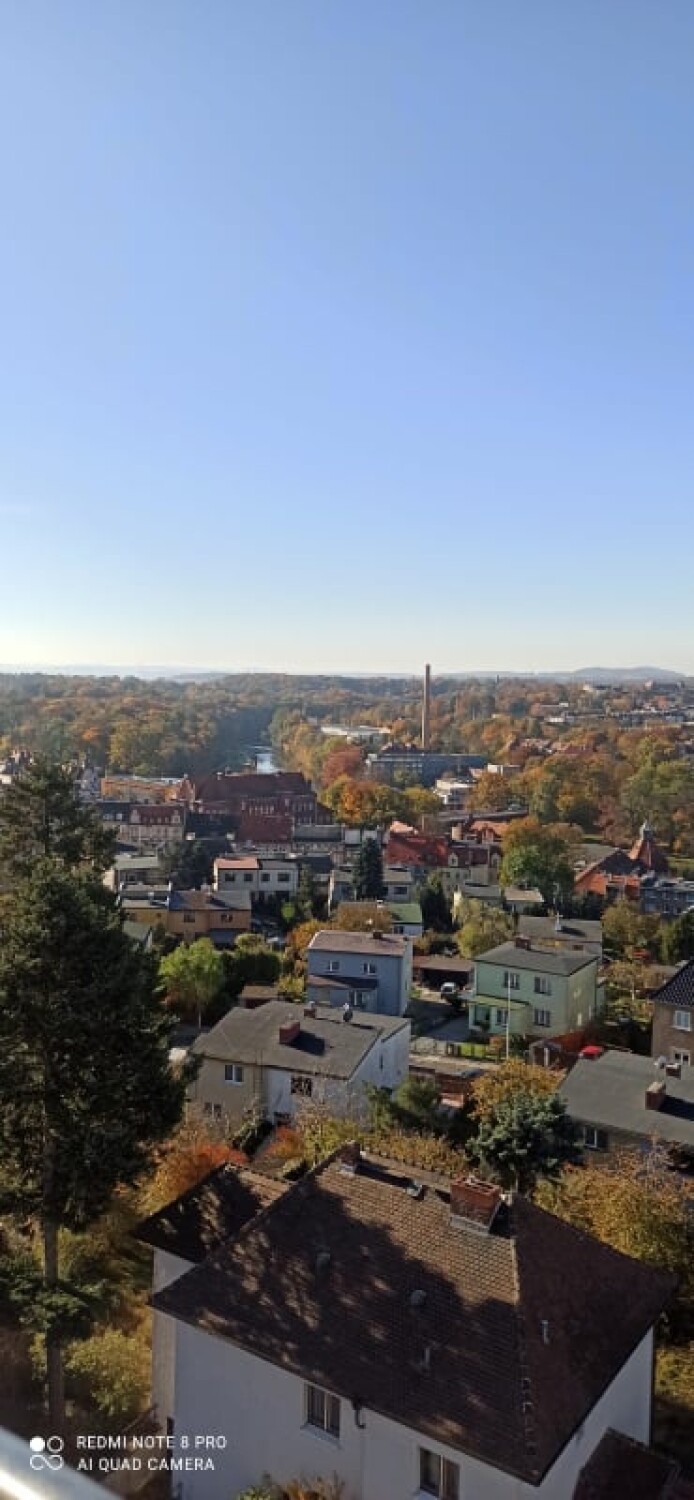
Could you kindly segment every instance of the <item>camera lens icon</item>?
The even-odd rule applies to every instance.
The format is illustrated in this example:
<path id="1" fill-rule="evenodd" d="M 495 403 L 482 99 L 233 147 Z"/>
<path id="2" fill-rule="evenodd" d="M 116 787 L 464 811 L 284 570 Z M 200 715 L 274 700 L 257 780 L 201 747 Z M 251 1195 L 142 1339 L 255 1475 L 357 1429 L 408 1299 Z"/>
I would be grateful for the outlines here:
<path id="1" fill-rule="evenodd" d="M 31 1451 L 30 1466 L 35 1471 L 47 1469 L 58 1472 L 64 1465 L 63 1451 L 64 1447 L 64 1439 L 57 1435 L 52 1435 L 45 1439 L 40 1436 L 32 1437 L 28 1443 Z"/>

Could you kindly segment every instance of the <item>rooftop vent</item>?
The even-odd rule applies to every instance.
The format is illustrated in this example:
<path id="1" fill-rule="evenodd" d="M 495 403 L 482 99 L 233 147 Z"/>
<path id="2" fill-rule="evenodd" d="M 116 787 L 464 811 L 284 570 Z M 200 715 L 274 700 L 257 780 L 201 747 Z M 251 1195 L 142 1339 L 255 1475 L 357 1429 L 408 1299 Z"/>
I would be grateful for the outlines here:
<path id="1" fill-rule="evenodd" d="M 451 1184 L 450 1192 L 451 1216 L 453 1223 L 473 1228 L 484 1234 L 490 1230 L 502 1199 L 501 1189 L 495 1185 L 472 1177 L 455 1179 Z"/>
<path id="2" fill-rule="evenodd" d="M 339 1148 L 338 1157 L 342 1172 L 353 1175 L 357 1172 L 361 1161 L 361 1147 L 359 1141 L 352 1141 L 344 1144 Z"/>
<path id="3" fill-rule="evenodd" d="M 329 1268 L 331 1261 L 331 1255 L 330 1251 L 326 1249 L 322 1249 L 317 1253 L 315 1261 L 315 1269 L 318 1274 L 325 1273 Z"/>
<path id="4" fill-rule="evenodd" d="M 282 1045 L 291 1045 L 298 1039 L 301 1029 L 300 1020 L 290 1020 L 283 1023 L 279 1026 L 279 1043 Z"/>
<path id="5" fill-rule="evenodd" d="M 344 1022 L 348 1023 L 352 1021 L 353 1014 L 352 1009 L 348 1002 L 344 1004 L 342 1012 L 342 1018 Z"/>
<path id="6" fill-rule="evenodd" d="M 317 1014 L 317 1007 L 315 1001 L 308 1001 L 304 1007 L 304 1015 L 311 1018 L 315 1018 Z"/>
<path id="7" fill-rule="evenodd" d="M 417 1310 L 423 1308 L 426 1302 L 426 1292 L 422 1289 L 415 1289 L 410 1295 L 409 1302 L 411 1308 Z"/>
<path id="8" fill-rule="evenodd" d="M 666 1093 L 666 1084 L 664 1079 L 652 1083 L 646 1088 L 645 1104 L 646 1110 L 657 1110 L 661 1109 L 665 1101 Z"/>
<path id="9" fill-rule="evenodd" d="M 414 1199 L 418 1200 L 422 1198 L 424 1193 L 424 1184 L 414 1179 L 409 1185 L 407 1189 L 408 1196 Z"/>

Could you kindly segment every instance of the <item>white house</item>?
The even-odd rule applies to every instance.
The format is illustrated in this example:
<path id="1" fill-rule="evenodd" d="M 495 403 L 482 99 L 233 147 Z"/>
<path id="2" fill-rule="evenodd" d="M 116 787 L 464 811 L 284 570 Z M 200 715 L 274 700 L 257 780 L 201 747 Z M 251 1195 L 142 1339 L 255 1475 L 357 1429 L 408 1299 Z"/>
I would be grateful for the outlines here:
<path id="1" fill-rule="evenodd" d="M 252 1108 L 273 1122 L 289 1120 L 307 1097 L 326 1106 L 332 1114 L 357 1114 L 361 1108 L 367 1083 L 394 1090 L 408 1075 L 411 1025 L 403 1019 L 309 1004 L 303 1009 L 293 1002 L 274 999 L 253 1009 L 233 1008 L 209 1032 L 198 1037 L 190 1052 L 201 1061 L 199 1071 L 189 1090 L 189 1101 L 205 1114 L 237 1124 Z"/>
<path id="2" fill-rule="evenodd" d="M 289 898 L 296 894 L 298 886 L 298 864 L 296 860 L 249 855 L 234 857 L 221 857 L 214 860 L 214 890 L 223 891 L 248 890 L 254 899 L 265 899 L 271 897 Z"/>
<path id="3" fill-rule="evenodd" d="M 152 1289 L 155 1295 L 205 1259 L 285 1190 L 283 1184 L 250 1169 L 222 1164 L 179 1198 L 141 1223 L 136 1230 L 136 1237 L 154 1250 Z M 175 1405 L 175 1354 L 177 1321 L 164 1313 L 154 1312 L 152 1332 L 152 1401 L 161 1430 L 173 1430 Z"/>
<path id="4" fill-rule="evenodd" d="M 173 1432 L 223 1434 L 228 1445 L 215 1453 L 214 1472 L 182 1474 L 181 1500 L 227 1500 L 269 1475 L 276 1481 L 334 1475 L 344 1483 L 345 1500 L 426 1500 L 571 1500 L 580 1475 L 610 1431 L 645 1445 L 650 1437 L 654 1325 L 673 1291 L 674 1278 L 614 1252 L 521 1198 L 503 1199 L 497 1188 L 470 1180 L 448 1181 L 367 1155 L 353 1142 L 296 1184 L 198 1266 L 153 1295 L 155 1312 L 176 1320 Z"/>

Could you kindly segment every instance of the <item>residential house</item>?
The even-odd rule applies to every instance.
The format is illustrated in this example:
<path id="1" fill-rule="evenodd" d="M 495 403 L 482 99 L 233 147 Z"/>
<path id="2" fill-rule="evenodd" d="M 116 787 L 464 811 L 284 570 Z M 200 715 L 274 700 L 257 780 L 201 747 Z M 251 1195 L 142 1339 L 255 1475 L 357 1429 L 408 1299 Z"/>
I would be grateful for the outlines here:
<path id="1" fill-rule="evenodd" d="M 246 892 L 219 893 L 207 890 L 190 890 L 178 891 L 169 886 L 147 890 L 139 887 L 128 887 L 121 893 L 121 906 L 130 920 L 161 929 L 168 935 L 189 943 L 206 936 L 219 948 L 232 947 L 238 934 L 251 931 L 251 899 Z"/>
<path id="2" fill-rule="evenodd" d="M 667 919 L 676 918 L 688 911 L 694 911 L 694 881 L 682 878 L 664 877 L 650 872 L 640 879 L 640 910 L 647 914 L 655 914 Z"/>
<path id="3" fill-rule="evenodd" d="M 402 866 L 389 864 L 383 867 L 383 888 L 382 899 L 388 902 L 408 901 L 412 898 L 414 879 L 412 870 Z M 330 910 L 334 909 L 343 902 L 355 902 L 354 873 L 351 868 L 337 867 L 332 870 L 329 882 L 328 899 Z"/>
<path id="4" fill-rule="evenodd" d="M 283 1485 L 295 1476 L 334 1475 L 351 1500 L 409 1496 L 456 1500 L 570 1500 L 582 1473 L 610 1431 L 646 1446 L 650 1437 L 655 1327 L 674 1290 L 675 1277 L 622 1255 L 519 1196 L 503 1197 L 498 1187 L 468 1179 L 454 1181 L 364 1153 L 352 1142 L 266 1206 L 189 1271 L 153 1294 L 154 1313 L 176 1321 L 172 1427 L 177 1433 L 229 1433 L 225 1449 L 215 1450 L 213 1471 L 181 1474 L 181 1500 L 226 1500 L 259 1484 L 266 1473 Z"/>
<path id="5" fill-rule="evenodd" d="M 107 801 L 102 799 L 94 804 L 94 809 L 105 825 L 115 836 L 119 843 L 139 852 L 152 852 L 171 848 L 182 842 L 185 829 L 185 809 L 182 804 L 170 803 L 139 803 L 116 801 Z"/>
<path id="6" fill-rule="evenodd" d="M 409 1002 L 412 979 L 412 942 L 406 936 L 381 932 L 362 933 L 332 929 L 315 934 L 307 949 L 307 993 L 310 1000 L 335 1006 L 347 1005 L 360 1011 L 371 1011 L 380 1015 L 403 1016 Z"/>
<path id="7" fill-rule="evenodd" d="M 694 1157 L 694 1069 L 673 1062 L 659 1066 L 650 1058 L 622 1051 L 606 1050 L 601 1056 L 579 1059 L 561 1084 L 558 1092 L 572 1118 L 580 1125 L 586 1150 L 604 1153 L 629 1146 L 645 1147 L 653 1140 Z"/>
<path id="8" fill-rule="evenodd" d="M 273 898 L 289 899 L 297 893 L 299 874 L 297 860 L 257 856 L 253 854 L 217 858 L 214 862 L 213 884 L 216 891 L 221 892 L 247 890 L 255 904 Z"/>
<path id="9" fill-rule="evenodd" d="M 253 1112 L 275 1124 L 289 1120 L 308 1097 L 326 1107 L 331 1114 L 358 1114 L 362 1109 L 366 1084 L 394 1089 L 407 1078 L 411 1029 L 409 1021 L 370 1014 L 355 1014 L 309 1003 L 304 1009 L 289 1000 L 271 999 L 250 1008 L 234 1007 L 208 1032 L 198 1037 L 190 1053 L 202 1063 L 188 1094 L 190 1105 L 234 1127 Z"/>
<path id="10" fill-rule="evenodd" d="M 365 925 L 364 918 L 374 911 L 374 907 L 386 917 L 390 919 L 390 931 L 406 936 L 414 940 L 422 936 L 423 928 L 423 921 L 421 905 L 418 901 L 395 901 L 380 899 L 373 901 L 365 900 L 361 901 L 349 900 L 341 901 L 341 917 L 346 927 L 353 925 L 360 928 Z"/>
<path id="11" fill-rule="evenodd" d="M 247 1223 L 286 1191 L 283 1184 L 250 1169 L 225 1164 L 216 1168 L 180 1197 L 139 1224 L 135 1232 L 137 1240 L 154 1249 L 152 1291 L 155 1295 L 211 1255 L 241 1230 Z M 161 1432 L 172 1432 L 174 1427 L 177 1320 L 162 1312 L 154 1311 L 152 1327 L 152 1402 Z"/>
<path id="12" fill-rule="evenodd" d="M 452 812 L 460 812 L 466 807 L 474 782 L 473 775 L 469 772 L 456 776 L 450 773 L 437 779 L 433 789 L 442 802 L 443 807 Z"/>
<path id="13" fill-rule="evenodd" d="M 464 892 L 470 884 L 486 885 L 497 880 L 502 856 L 500 847 L 482 843 L 475 838 L 462 841 L 391 829 L 387 839 L 387 864 L 410 871 L 415 886 L 425 884 L 431 875 L 436 874 L 440 879 L 448 897 L 452 899 L 456 891 Z"/>
<path id="14" fill-rule="evenodd" d="M 478 956 L 475 962 L 474 998 L 470 1000 L 469 1015 L 471 1027 L 480 1027 L 491 1034 L 502 1034 L 510 1023 L 511 1034 L 536 1037 L 560 1036 L 581 1029 L 603 1008 L 603 989 L 598 983 L 599 958 L 585 950 L 549 949 L 526 937 L 517 936 L 513 941 L 506 942 Z"/>
<path id="15" fill-rule="evenodd" d="M 104 883 L 107 888 L 117 893 L 129 887 L 143 885 L 149 888 L 162 881 L 162 870 L 159 855 L 156 851 L 143 854 L 129 852 L 116 855 L 113 864 L 104 876 Z"/>
<path id="16" fill-rule="evenodd" d="M 655 1059 L 663 1057 L 669 1062 L 680 1063 L 689 1068 L 694 1061 L 694 959 L 680 967 L 670 980 L 654 994 L 653 1003 L 652 1053 Z"/>

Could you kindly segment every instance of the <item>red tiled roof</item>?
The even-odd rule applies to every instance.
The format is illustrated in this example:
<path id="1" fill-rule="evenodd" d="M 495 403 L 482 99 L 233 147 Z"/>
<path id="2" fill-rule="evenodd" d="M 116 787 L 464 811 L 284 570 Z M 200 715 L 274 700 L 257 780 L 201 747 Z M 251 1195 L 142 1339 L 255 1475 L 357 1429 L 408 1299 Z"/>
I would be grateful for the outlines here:
<path id="1" fill-rule="evenodd" d="M 323 1163 L 199 1266 L 154 1296 L 155 1308 L 244 1348 L 258 1357 L 446 1445 L 536 1485 L 654 1323 L 674 1290 L 673 1277 L 619 1254 L 520 1197 L 502 1205 L 488 1234 L 451 1219 L 450 1185 L 441 1177 L 365 1156 L 357 1172 L 349 1175 L 335 1158 Z M 406 1191 L 413 1175 L 424 1185 L 415 1196 Z M 412 1292 L 425 1293 L 414 1306 Z"/>
<path id="2" fill-rule="evenodd" d="M 278 795 L 312 795 L 312 787 L 302 773 L 293 772 L 260 773 L 252 772 L 213 773 L 193 782 L 196 799 L 216 802 L 239 796 L 259 796 L 269 798 Z"/>
<path id="3" fill-rule="evenodd" d="M 270 814 L 266 815 L 242 813 L 238 819 L 237 837 L 243 842 L 272 843 L 283 843 L 292 840 L 293 820 L 291 814 Z"/>

